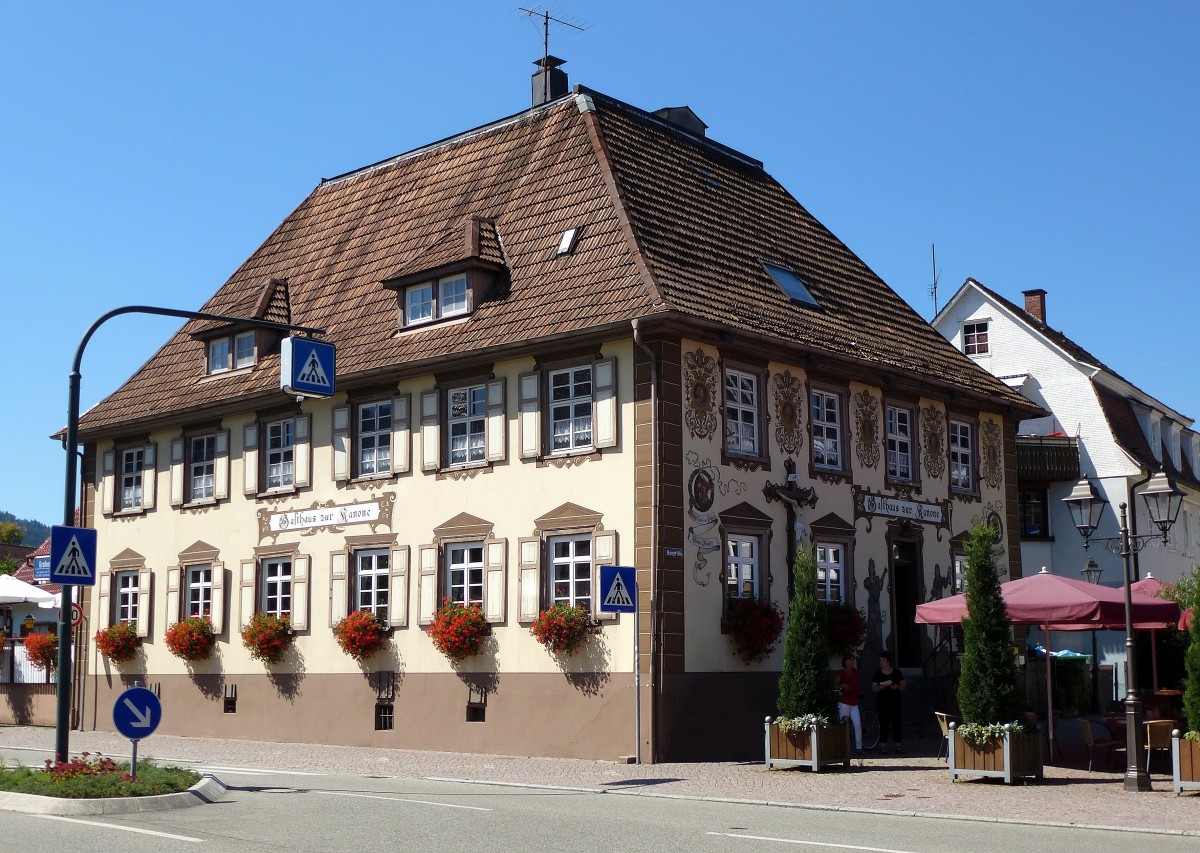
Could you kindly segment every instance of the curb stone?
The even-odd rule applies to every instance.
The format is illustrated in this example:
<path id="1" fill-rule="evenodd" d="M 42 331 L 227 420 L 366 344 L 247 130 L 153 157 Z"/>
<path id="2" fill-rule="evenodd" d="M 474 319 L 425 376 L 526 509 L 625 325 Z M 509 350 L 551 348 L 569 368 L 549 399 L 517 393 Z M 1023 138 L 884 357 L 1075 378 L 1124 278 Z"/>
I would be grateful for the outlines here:
<path id="1" fill-rule="evenodd" d="M 213 803 L 224 797 L 227 787 L 216 777 L 210 774 L 203 774 L 202 779 L 186 791 L 170 794 L 142 797 L 87 799 L 74 799 L 44 796 L 12 792 L 0 792 L 0 810 L 12 811 L 33 814 L 63 816 L 90 816 L 165 811 Z"/>

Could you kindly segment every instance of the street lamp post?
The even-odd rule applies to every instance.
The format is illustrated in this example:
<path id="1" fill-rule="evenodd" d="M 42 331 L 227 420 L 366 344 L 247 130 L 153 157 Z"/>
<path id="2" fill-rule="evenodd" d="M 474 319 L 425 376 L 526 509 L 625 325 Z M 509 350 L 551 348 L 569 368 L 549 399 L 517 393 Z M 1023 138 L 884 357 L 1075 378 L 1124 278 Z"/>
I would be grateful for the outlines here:
<path id="1" fill-rule="evenodd" d="M 1093 711 L 1097 713 L 1100 709 L 1098 672 L 1098 655 L 1096 631 L 1091 630 L 1091 703 Z M 1094 559 L 1090 555 L 1081 572 L 1087 582 L 1093 584 L 1098 584 L 1102 571 Z"/>
<path id="2" fill-rule="evenodd" d="M 1168 531 L 1177 518 L 1181 504 L 1182 494 L 1160 470 L 1150 480 L 1142 494 L 1152 523 L 1158 528 L 1158 534 L 1134 535 L 1129 532 L 1126 502 L 1119 505 L 1119 533 L 1117 537 L 1093 538 L 1092 534 L 1098 526 L 1106 500 L 1098 495 L 1088 478 L 1080 479 L 1069 496 L 1063 499 L 1072 514 L 1073 521 L 1083 538 L 1085 551 L 1092 541 L 1102 543 L 1110 552 L 1121 555 L 1123 561 L 1126 634 L 1126 731 L 1127 765 L 1123 789 L 1128 792 L 1150 791 L 1150 780 L 1142 761 L 1142 704 L 1138 694 L 1132 612 L 1132 554 L 1140 551 L 1152 541 L 1159 538 L 1164 546 L 1168 540 Z"/>

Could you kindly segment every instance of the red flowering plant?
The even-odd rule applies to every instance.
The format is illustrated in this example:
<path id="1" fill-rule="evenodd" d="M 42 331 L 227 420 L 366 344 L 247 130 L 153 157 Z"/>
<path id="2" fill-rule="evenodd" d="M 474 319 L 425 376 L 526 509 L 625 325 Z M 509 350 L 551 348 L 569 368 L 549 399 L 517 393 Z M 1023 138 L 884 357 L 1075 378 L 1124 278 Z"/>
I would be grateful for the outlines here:
<path id="1" fill-rule="evenodd" d="M 478 653 L 483 640 L 491 634 L 491 628 L 479 604 L 465 605 L 446 599 L 434 615 L 433 621 L 426 630 L 436 648 L 453 662 L 457 663 Z"/>
<path id="2" fill-rule="evenodd" d="M 830 651 L 838 657 L 855 652 L 863 643 L 867 630 L 867 622 L 865 614 L 853 605 L 846 603 L 829 603 L 824 606 Z"/>
<path id="3" fill-rule="evenodd" d="M 27 635 L 24 640 L 27 656 L 30 664 L 36 668 L 46 670 L 52 669 L 57 665 L 58 655 L 58 644 L 56 635 L 46 632 L 38 632 Z"/>
<path id="4" fill-rule="evenodd" d="M 599 633 L 600 626 L 585 608 L 571 605 L 564 602 L 557 602 L 549 609 L 541 612 L 531 627 L 531 634 L 553 654 L 573 655 L 580 649 L 588 636 Z"/>
<path id="5" fill-rule="evenodd" d="M 214 640 L 213 625 L 209 616 L 205 615 L 186 618 L 170 626 L 166 633 L 166 646 L 171 653 L 185 661 L 198 661 L 206 658 L 211 654 Z"/>
<path id="6" fill-rule="evenodd" d="M 728 633 L 736 651 L 743 659 L 746 664 L 761 662 L 767 658 L 775 648 L 782 634 L 783 616 L 777 605 L 769 601 L 761 601 L 751 598 L 729 598 L 726 603 L 725 615 L 722 621 L 722 630 Z"/>
<path id="7" fill-rule="evenodd" d="M 139 639 L 134 625 L 127 622 L 121 622 L 104 628 L 97 632 L 94 639 L 98 650 L 104 657 L 113 663 L 121 663 L 130 661 L 135 655 Z"/>
<path id="8" fill-rule="evenodd" d="M 357 661 L 363 661 L 377 653 L 383 646 L 387 639 L 387 629 L 381 619 L 368 610 L 357 610 L 340 619 L 334 626 L 333 630 L 338 643 L 344 652 Z"/>
<path id="9" fill-rule="evenodd" d="M 242 629 L 241 634 L 244 646 L 249 650 L 252 658 L 268 663 L 280 663 L 292 640 L 289 616 L 278 617 L 259 610 Z"/>

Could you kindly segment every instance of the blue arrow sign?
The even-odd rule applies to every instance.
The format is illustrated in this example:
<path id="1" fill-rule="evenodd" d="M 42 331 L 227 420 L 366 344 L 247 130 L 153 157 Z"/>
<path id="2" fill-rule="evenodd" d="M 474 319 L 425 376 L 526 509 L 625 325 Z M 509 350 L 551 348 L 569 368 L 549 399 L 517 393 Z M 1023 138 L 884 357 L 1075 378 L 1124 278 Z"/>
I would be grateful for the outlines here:
<path id="1" fill-rule="evenodd" d="M 76 586 L 94 586 L 96 581 L 96 533 L 95 529 L 59 526 L 53 526 L 51 533 L 50 572 L 49 580 L 54 583 Z"/>
<path id="2" fill-rule="evenodd" d="M 636 569 L 632 567 L 607 566 L 603 564 L 600 568 L 600 612 L 636 613 L 637 605 Z"/>
<path id="3" fill-rule="evenodd" d="M 281 361 L 280 388 L 287 393 L 306 396 L 327 397 L 334 395 L 335 383 L 335 348 L 333 344 L 309 338 L 292 336 L 284 339 L 281 344 Z"/>
<path id="4" fill-rule="evenodd" d="M 158 697 L 150 690 L 144 687 L 136 686 L 128 689 L 118 696 L 113 711 L 113 718 L 116 729 L 125 737 L 136 740 L 150 736 L 160 723 L 162 718 L 162 706 Z"/>

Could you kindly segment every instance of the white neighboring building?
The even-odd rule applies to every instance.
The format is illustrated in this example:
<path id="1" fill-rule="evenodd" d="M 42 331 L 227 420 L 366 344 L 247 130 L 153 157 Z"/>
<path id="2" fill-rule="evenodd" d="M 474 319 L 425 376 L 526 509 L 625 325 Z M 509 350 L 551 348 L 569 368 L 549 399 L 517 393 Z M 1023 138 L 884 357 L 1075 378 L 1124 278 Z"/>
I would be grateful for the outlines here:
<path id="1" fill-rule="evenodd" d="M 1095 538 L 1114 537 L 1119 533 L 1119 504 L 1129 505 L 1129 530 L 1137 535 L 1154 532 L 1139 489 L 1160 467 L 1186 495 L 1166 547 L 1155 541 L 1133 557 L 1134 581 L 1151 574 L 1166 583 L 1174 582 L 1200 560 L 1200 437 L 1192 427 L 1195 421 L 1128 382 L 1104 363 L 1046 323 L 1046 290 L 1024 290 L 1024 309 L 969 277 L 932 322 L 936 330 L 981 366 L 1051 413 L 1051 417 L 1021 422 L 1018 428 L 1018 478 L 1021 557 L 1027 574 L 1044 565 L 1056 574 L 1078 578 L 1089 556 L 1102 568 L 1100 583 L 1118 587 L 1122 577 L 1122 558 L 1096 543 L 1086 552 L 1063 501 L 1080 477 L 1087 476 L 1108 503 Z M 1115 664 L 1124 661 L 1124 634 L 1100 633 L 1100 663 Z M 1090 633 L 1057 633 L 1054 645 L 1091 652 Z"/>

